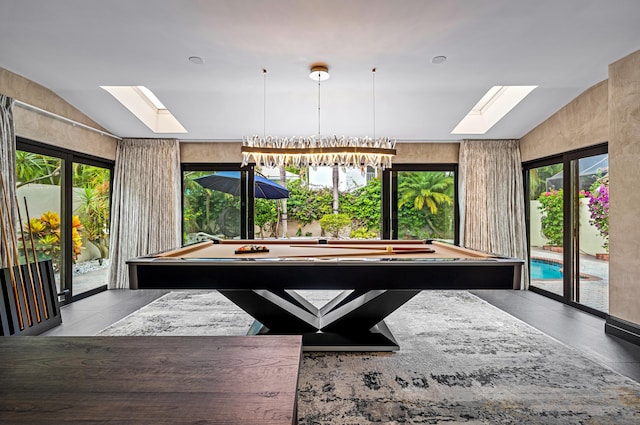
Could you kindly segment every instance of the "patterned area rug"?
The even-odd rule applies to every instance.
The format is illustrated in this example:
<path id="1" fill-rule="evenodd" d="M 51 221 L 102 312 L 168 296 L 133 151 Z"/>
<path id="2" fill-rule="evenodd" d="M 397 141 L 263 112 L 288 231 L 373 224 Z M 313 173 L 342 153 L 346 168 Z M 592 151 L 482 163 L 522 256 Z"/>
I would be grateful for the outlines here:
<path id="1" fill-rule="evenodd" d="M 625 378 L 467 292 L 461 291 L 424 291 L 388 317 L 386 322 L 400 344 L 400 351 L 392 353 L 305 353 L 300 374 L 298 404 L 299 425 L 388 423 L 394 424 L 640 424 L 640 384 Z M 171 292 L 103 331 L 100 335 L 244 335 L 253 319 L 216 292 Z M 321 304 L 336 294 L 326 291 L 299 291 L 317 304 Z"/>

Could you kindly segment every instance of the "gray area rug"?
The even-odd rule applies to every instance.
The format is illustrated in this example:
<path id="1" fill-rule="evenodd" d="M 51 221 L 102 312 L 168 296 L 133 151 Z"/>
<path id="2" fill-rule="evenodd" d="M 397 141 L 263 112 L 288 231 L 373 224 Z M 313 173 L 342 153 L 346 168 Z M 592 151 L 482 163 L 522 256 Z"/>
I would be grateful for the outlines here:
<path id="1" fill-rule="evenodd" d="M 304 353 L 300 374 L 298 400 L 299 425 L 339 424 L 344 425 L 378 423 L 405 424 L 640 424 L 640 385 L 614 372 L 467 292 L 461 291 L 424 291 L 385 320 L 401 346 L 400 351 L 392 353 Z M 190 292 L 171 292 L 103 331 L 99 335 L 244 335 L 252 322 L 252 318 L 216 292 Z M 318 305 L 336 295 L 328 291 L 299 291 Z"/>

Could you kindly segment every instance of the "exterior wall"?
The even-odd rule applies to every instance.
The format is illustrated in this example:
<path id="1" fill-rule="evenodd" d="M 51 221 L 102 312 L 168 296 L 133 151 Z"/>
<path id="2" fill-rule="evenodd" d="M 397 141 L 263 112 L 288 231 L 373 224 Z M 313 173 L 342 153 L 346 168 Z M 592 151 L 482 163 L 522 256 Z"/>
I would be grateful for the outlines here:
<path id="1" fill-rule="evenodd" d="M 117 143 L 116 139 L 51 117 L 17 105 L 14 107 L 15 131 L 17 136 L 84 153 L 108 160 L 114 160 Z M 89 126 L 107 132 L 109 131 L 103 128 L 51 91 L 33 82 L 15 74 L 3 68 L 0 68 L 0 92 L 25 103 Z"/>
<path id="2" fill-rule="evenodd" d="M 606 142 L 609 138 L 608 93 L 608 85 L 606 79 L 588 89 L 571 102 L 562 108 L 545 121 L 521 138 L 521 157 L 523 162 L 541 158 Z"/>
<path id="3" fill-rule="evenodd" d="M 640 226 L 638 226 L 638 217 L 640 209 L 640 192 L 637 188 L 640 181 L 639 163 L 640 159 L 640 50 L 609 65 L 609 123 L 610 130 L 609 147 L 610 181 L 610 309 L 610 315 L 640 325 Z"/>
<path id="4" fill-rule="evenodd" d="M 580 205 L 579 218 L 581 224 L 579 237 L 580 239 L 580 249 L 581 253 L 587 254 L 595 257 L 598 254 L 602 254 L 607 253 L 603 246 L 605 241 L 595 227 L 589 224 L 590 216 L 589 208 L 586 202 Z M 548 245 L 548 241 L 542 233 L 542 226 L 541 224 L 542 214 L 539 208 L 540 202 L 533 199 L 530 203 L 530 243 L 532 247 L 541 247 Z"/>

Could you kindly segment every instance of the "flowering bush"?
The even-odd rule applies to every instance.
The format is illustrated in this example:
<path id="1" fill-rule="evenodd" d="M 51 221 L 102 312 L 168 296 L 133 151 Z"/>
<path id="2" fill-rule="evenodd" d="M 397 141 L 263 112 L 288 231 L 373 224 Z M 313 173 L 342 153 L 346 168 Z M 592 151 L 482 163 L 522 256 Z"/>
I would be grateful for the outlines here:
<path id="1" fill-rule="evenodd" d="M 549 240 L 549 244 L 553 246 L 563 246 L 563 226 L 564 222 L 563 217 L 563 189 L 558 190 L 543 192 L 538 199 L 540 203 L 539 209 L 542 211 L 541 224 L 541 230 L 543 235 Z M 581 190 L 578 194 L 580 204 L 582 204 L 582 199 L 588 196 L 589 193 Z"/>
<path id="2" fill-rule="evenodd" d="M 590 224 L 596 227 L 605 241 L 603 246 L 608 252 L 609 222 L 608 224 L 609 196 L 609 189 L 607 184 L 596 182 L 591 188 L 589 195 L 589 203 L 588 205 L 590 213 Z"/>

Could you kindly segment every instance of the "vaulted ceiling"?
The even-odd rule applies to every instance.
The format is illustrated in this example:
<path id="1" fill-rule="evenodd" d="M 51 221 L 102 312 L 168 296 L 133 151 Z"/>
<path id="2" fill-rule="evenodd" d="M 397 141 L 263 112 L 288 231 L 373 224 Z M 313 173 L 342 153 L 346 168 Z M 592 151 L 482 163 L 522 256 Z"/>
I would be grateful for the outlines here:
<path id="1" fill-rule="evenodd" d="M 49 88 L 111 132 L 123 137 L 176 137 L 186 140 L 236 140 L 248 135 L 307 136 L 318 133 L 319 123 L 323 135 L 371 136 L 375 128 L 376 135 L 394 137 L 401 141 L 443 141 L 470 138 L 519 138 L 592 85 L 607 78 L 607 65 L 640 48 L 640 0 L 361 0 L 339 1 L 274 0 L 264 1 L 232 0 L 217 1 L 195 0 L 20 0 L 0 0 L 0 66 Z M 539 86 L 484 135 L 453 135 L 450 131 L 493 85 L 535 85 Z M 187 130 L 188 134 L 154 134 L 100 86 L 108 85 L 143 85 L 152 90 Z M 327 63 L 331 77 L 319 85 L 308 77 L 310 65 L 318 61 Z M 431 63 L 435 56 L 447 56 L 442 64 Z M 188 60 L 194 56 L 203 59 L 202 65 Z"/>

